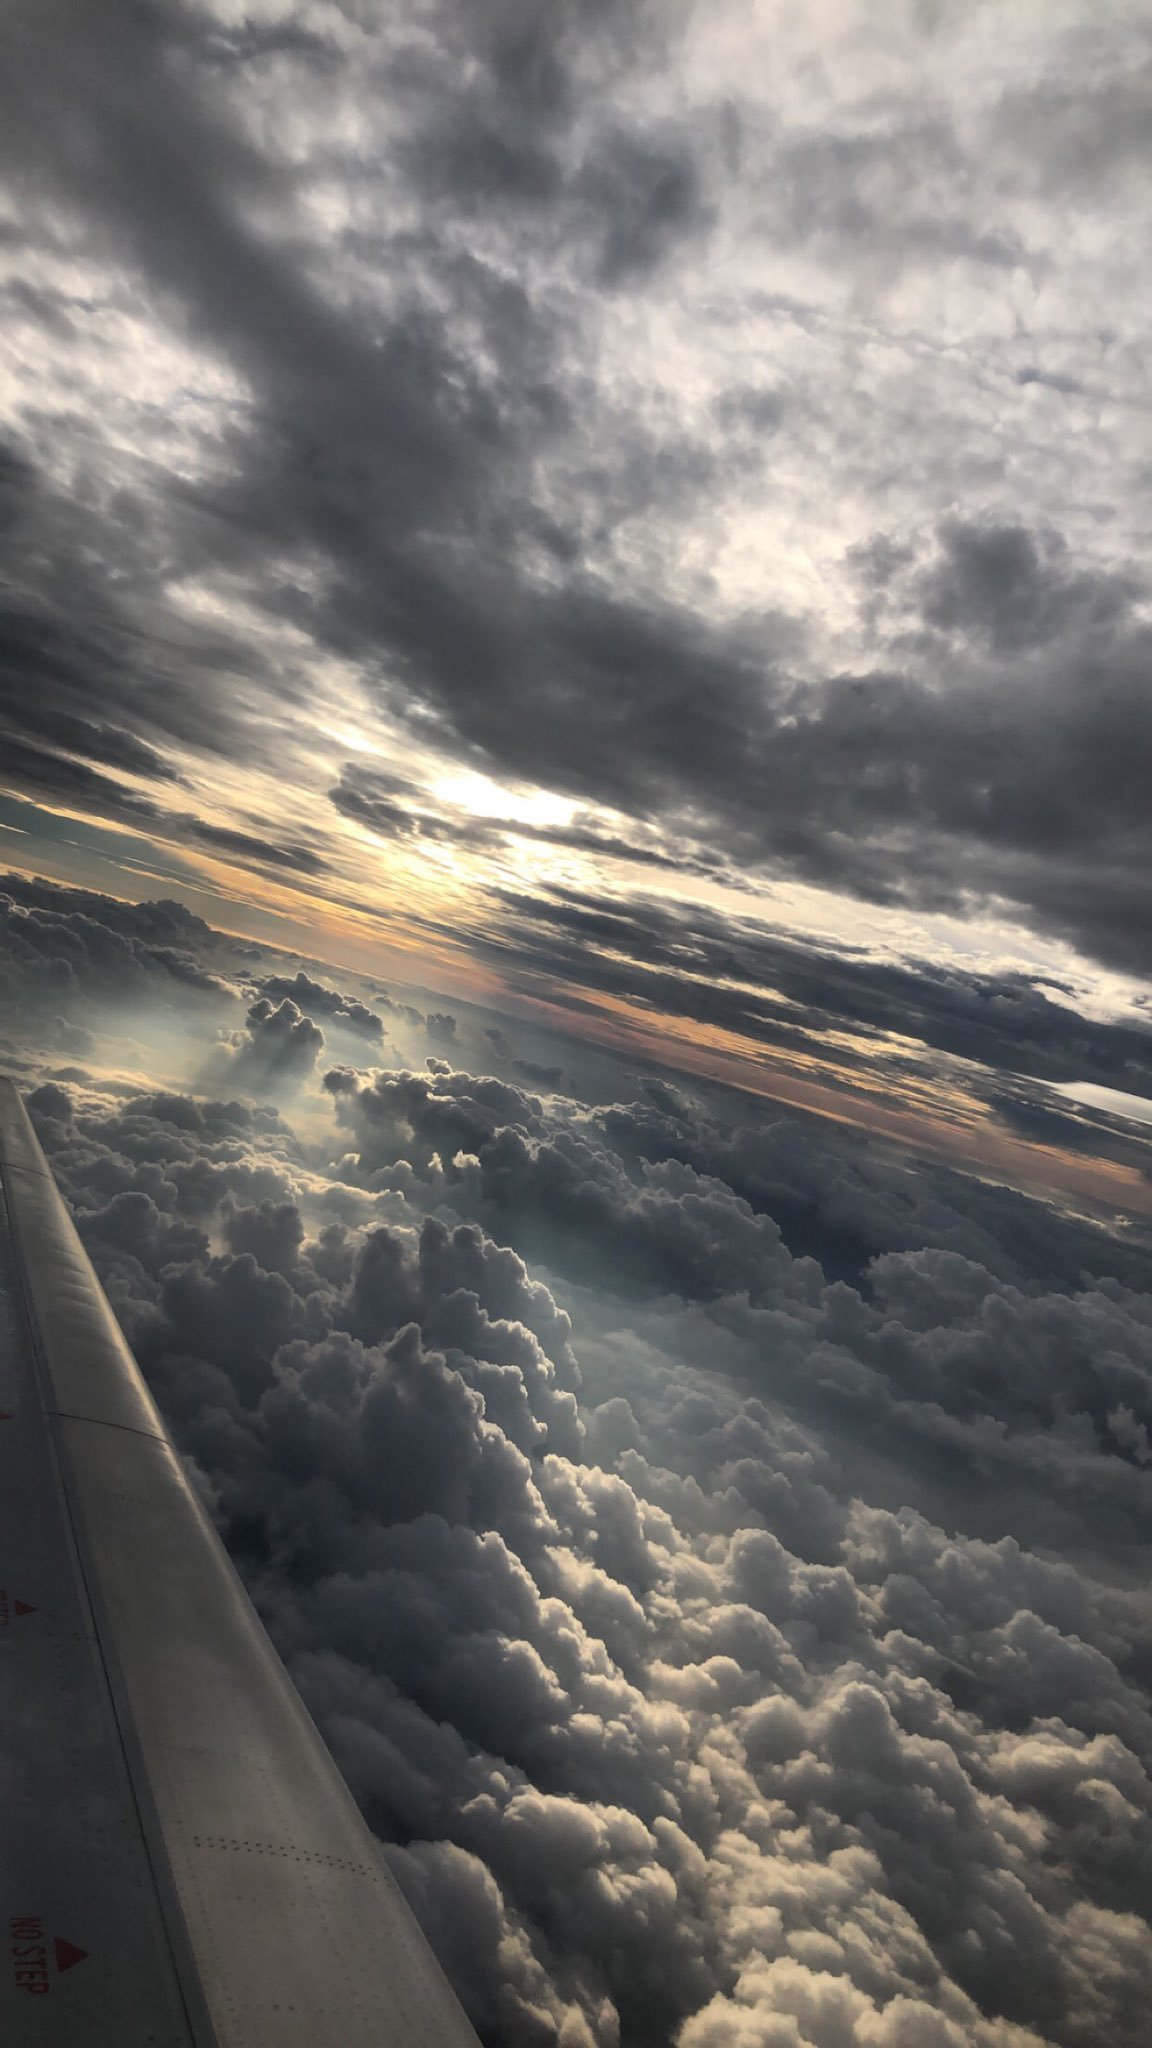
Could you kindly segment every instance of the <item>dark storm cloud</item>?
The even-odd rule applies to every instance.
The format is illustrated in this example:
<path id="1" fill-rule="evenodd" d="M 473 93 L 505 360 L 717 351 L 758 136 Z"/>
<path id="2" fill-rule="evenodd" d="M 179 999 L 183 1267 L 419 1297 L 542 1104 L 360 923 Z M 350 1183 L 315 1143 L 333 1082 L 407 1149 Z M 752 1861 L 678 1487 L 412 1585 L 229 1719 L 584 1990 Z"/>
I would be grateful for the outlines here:
<path id="1" fill-rule="evenodd" d="M 562 387 L 560 329 L 501 285 L 487 256 L 463 252 L 457 232 L 478 192 L 498 189 L 510 210 L 492 231 L 590 252 L 590 272 L 622 288 L 657 262 L 668 237 L 706 233 L 699 137 L 684 128 L 624 130 L 592 120 L 597 79 L 650 54 L 651 23 L 631 9 L 588 8 L 542 24 L 517 9 L 432 11 L 430 35 L 377 52 L 406 85 L 405 134 L 382 173 L 422 210 L 416 238 L 392 249 L 396 284 L 383 308 L 323 289 L 320 252 L 310 272 L 282 226 L 292 181 L 243 137 L 203 82 L 228 43 L 181 14 L 140 7 L 114 37 L 97 15 L 60 4 L 15 10 L 6 143 L 181 312 L 196 336 L 228 353 L 250 382 L 259 409 L 232 444 L 233 476 L 181 496 L 197 513 L 197 550 L 244 556 L 258 583 L 262 555 L 322 559 L 327 573 L 305 600 L 287 577 L 263 597 L 345 655 L 386 659 L 403 684 L 383 693 L 419 730 L 496 768 L 682 831 L 738 864 L 759 863 L 882 901 L 962 911 L 996 898 L 1097 956 L 1136 970 L 1147 964 L 1148 635 L 1130 576 L 1086 569 L 1025 528 L 953 520 L 904 589 L 905 613 L 880 670 L 827 678 L 805 673 L 803 628 L 773 613 L 732 628 L 604 573 L 578 531 L 557 535 L 546 577 L 531 566 L 548 514 L 534 502 L 531 470 L 544 444 L 579 445 Z M 850 229 L 845 194 L 879 223 L 886 197 L 910 190 L 908 149 L 943 190 L 966 179 L 954 136 L 927 121 L 890 139 L 826 135 L 791 142 L 794 234 L 809 242 Z M 936 251 L 994 264 L 1016 260 L 1004 237 L 935 212 Z M 125 688 L 84 661 L 64 707 L 79 718 L 98 700 L 118 726 Z M 189 691 L 178 682 L 169 718 L 206 739 Z M 924 236 L 907 212 L 893 216 L 892 238 L 912 253 Z M 374 810 L 377 829 L 409 830 L 385 799 Z M 305 69 L 315 58 L 307 39 L 284 59 Z M 340 802 L 363 815 L 363 791 Z"/>
<path id="2" fill-rule="evenodd" d="M 1045 647 L 1068 633 L 1082 634 L 1090 641 L 1103 634 L 1102 651 L 1107 652 L 1107 634 L 1124 624 L 1134 601 L 1143 594 L 1141 582 L 1131 577 L 1078 571 L 1070 564 L 1060 536 L 1034 534 L 1019 526 L 972 525 L 954 521 L 942 528 L 940 556 L 920 577 L 917 593 L 925 620 L 931 625 L 982 642 L 997 656 Z"/>
<path id="3" fill-rule="evenodd" d="M 953 912 L 998 897 L 1087 952 L 1138 972 L 1147 964 L 1147 812 L 1142 765 L 1152 751 L 1147 688 L 1150 643 L 1132 578 L 1081 571 L 1027 529 L 953 525 L 943 530 L 938 554 L 906 591 L 908 622 L 921 624 L 919 648 L 888 671 L 786 687 L 779 664 L 789 636 L 770 622 L 742 647 L 703 633 L 697 620 L 637 609 L 605 592 L 578 588 L 544 599 L 518 601 L 506 625 L 465 615 L 457 592 L 424 623 L 410 611 L 401 632 L 426 689 L 448 710 L 456 731 L 505 769 L 647 817 L 685 810 L 716 852 L 884 901 Z M 338 805 L 385 832 L 413 830 L 403 805 L 360 788 L 336 796 Z M 587 835 L 587 850 L 620 855 L 626 847 Z"/>
<path id="4" fill-rule="evenodd" d="M 918 1175 L 867 1166 L 870 1182 L 795 1126 L 738 1131 L 693 1115 L 681 1093 L 583 1115 L 438 1063 L 435 1076 L 384 1076 L 341 1100 L 378 1180 L 409 1189 L 401 1223 L 315 1224 L 307 1211 L 320 1179 L 275 1113 L 163 1094 L 116 1102 L 51 1084 L 32 1099 L 44 1142 L 146 1371 L 282 1651 L 477 2024 L 505 2042 L 729 2048 L 777 2037 L 820 2048 L 1089 2048 L 1101 2037 L 1138 2048 L 1147 2007 L 1152 1628 L 1146 1592 L 1095 1577 L 1086 1554 L 1138 1555 L 1151 1470 L 1147 1299 L 1120 1285 L 994 1278 L 976 1253 L 982 1227 L 1001 1228 L 995 1193 L 967 1182 L 967 1216 Z M 470 1137 L 509 1185 L 514 1134 L 536 1212 L 570 1201 L 547 1155 L 582 1147 L 583 1224 L 610 1292 L 580 1296 L 575 1325 L 512 1249 L 450 1211 L 469 1195 L 469 1168 L 446 1178 L 433 1161 Z M 854 1199 L 882 1237 L 917 1213 L 921 1249 L 882 1252 L 862 1293 L 795 1259 L 727 1179 L 757 1148 L 783 1182 L 824 1181 L 827 1205 Z M 611 1289 L 641 1241 L 665 1251 L 629 1315 Z M 927 1502 L 960 1498 L 988 1533 L 947 1534 Z M 1015 1531 L 1026 1523 L 1063 1530 L 1065 1563 L 1022 1547 Z M 677 1144 L 711 1156 L 707 1173 L 669 1167 Z M 518 1237 L 522 1220 L 506 1202 L 500 1228 Z"/>
<path id="5" fill-rule="evenodd" d="M 49 758 L 54 751 L 154 779 L 171 780 L 172 771 L 161 755 L 138 736 L 143 692 L 142 649 L 125 610 L 92 572 L 78 510 L 63 502 L 27 456 L 8 443 L 0 444 L 0 531 L 3 535 L 6 573 L 0 612 L 0 707 L 7 725 L 22 736 L 24 748 L 39 748 Z M 5 764 L 14 775 L 20 767 L 9 755 L 5 749 Z"/>
<path id="6" fill-rule="evenodd" d="M 906 670 L 838 678 L 808 705 L 796 694 L 791 725 L 783 723 L 762 755 L 761 795 L 772 799 L 780 852 L 803 874 L 885 900 L 946 909 L 963 908 L 966 893 L 1018 903 L 1033 920 L 1097 955 L 1137 970 L 1146 960 L 1142 855 L 1147 829 L 1141 767 L 1151 740 L 1146 683 L 1150 645 L 1146 627 L 1113 578 L 1073 574 L 1043 563 L 1028 534 L 949 529 L 938 558 L 916 590 L 930 634 L 916 666 L 942 671 L 949 687 L 931 690 Z"/>
<path id="7" fill-rule="evenodd" d="M 0 527 L 5 545 L 5 584 L 0 603 L 0 719 L 5 727 L 4 766 L 10 779 L 42 793 L 85 797 L 95 809 L 156 814 L 154 801 L 118 789 L 101 771 L 108 768 L 168 784 L 178 779 L 162 748 L 173 743 L 215 752 L 236 753 L 241 732 L 226 677 L 262 670 L 258 655 L 181 619 L 155 586 L 164 564 L 148 560 L 153 531 L 165 524 L 158 504 L 132 507 L 122 499 L 102 511 L 79 490 L 69 497 L 27 456 L 6 445 L 0 449 Z"/>
<path id="8" fill-rule="evenodd" d="M 70 715 L 28 691 L 20 707 L 27 727 L 43 742 L 50 742 L 68 754 L 152 780 L 169 781 L 177 779 L 174 769 L 151 747 L 131 734 L 113 726 Z M 27 742 L 14 759 L 11 750 L 16 743 L 10 737 L 5 744 L 5 768 L 21 777 L 32 772 L 21 763 L 34 752 Z M 45 761 L 52 758 L 45 750 Z M 7 653 L 13 652 L 9 641 Z"/>
<path id="9" fill-rule="evenodd" d="M 196 334 L 234 355 L 272 413 L 271 442 L 280 434 L 314 481 L 305 491 L 322 514 L 326 473 L 333 457 L 332 490 L 369 417 L 371 461 L 386 468 L 390 529 L 400 532 L 468 493 L 468 477 L 482 470 L 466 400 L 460 419 L 450 419 L 446 351 L 417 312 L 408 330 L 399 321 L 384 347 L 333 308 L 290 258 L 246 223 L 244 205 L 279 203 L 288 185 L 191 84 L 189 60 L 199 41 L 190 14 L 141 5 L 113 27 L 84 9 L 62 5 L 17 8 L 6 24 L 5 151 L 24 179 L 33 163 L 54 203 L 81 212 L 111 253 L 139 265 L 159 292 L 181 307 Z M 22 461 L 8 471 L 28 564 L 10 630 L 9 676 L 19 717 L 31 673 L 69 716 L 83 715 L 94 702 L 138 728 L 172 730 L 197 747 L 235 745 L 235 726 L 222 699 L 209 718 L 194 647 L 160 600 L 135 624 L 84 564 L 85 507 L 60 502 Z M 187 552 L 203 560 L 204 528 L 220 510 L 182 489 L 153 509 L 162 530 L 175 518 Z M 157 581 L 141 533 L 119 533 L 104 521 L 99 542 L 127 555 L 139 579 Z M 176 671 L 160 705 L 142 686 L 158 661 Z M 234 551 L 240 530 L 233 523 L 215 542 Z M 45 579 L 39 538 L 47 539 L 54 568 Z"/>
<path id="10" fill-rule="evenodd" d="M 589 201 L 599 221 L 607 224 L 597 264 L 600 281 L 609 287 L 630 281 L 657 264 L 668 245 L 680 241 L 690 228 L 701 224 L 704 207 L 697 162 L 685 136 L 673 132 L 668 138 L 622 133 L 608 136 L 594 158 L 582 169 L 576 192 Z"/>
<path id="11" fill-rule="evenodd" d="M 143 4 L 115 26 L 63 0 L 47 9 L 19 8 L 11 28 L 7 144 L 25 165 L 32 160 L 54 191 L 94 220 L 114 251 L 136 263 L 159 290 L 173 297 L 198 335 L 231 353 L 276 412 L 271 433 L 288 432 L 306 397 L 311 417 L 296 446 L 318 463 L 319 490 L 330 451 L 337 466 L 370 416 L 372 460 L 385 463 L 397 529 L 444 503 L 445 491 L 467 493 L 468 407 L 456 423 L 438 415 L 437 400 L 450 412 L 443 355 L 433 332 L 398 325 L 383 341 L 338 313 L 286 252 L 250 226 L 244 209 L 284 201 L 290 181 L 244 139 L 194 79 L 196 42 L 191 15 Z"/>
<path id="12" fill-rule="evenodd" d="M 742 645 L 732 643 L 689 614 L 662 607 L 640 607 L 585 580 L 552 595 L 517 589 L 484 571 L 484 584 L 446 586 L 432 566 L 398 580 L 391 620 L 371 617 L 364 607 L 378 602 L 369 587 L 343 586 L 344 626 L 396 638 L 422 691 L 459 739 L 505 772 L 646 817 L 693 799 L 714 808 L 719 793 L 746 788 L 750 766 L 764 745 L 779 658 L 795 637 L 784 621 L 769 620 Z M 376 814 L 386 828 L 402 822 L 387 798 Z"/>
<path id="13" fill-rule="evenodd" d="M 694 139 L 681 129 L 638 121 L 630 128 L 598 123 L 589 134 L 586 118 L 601 82 L 660 60 L 668 32 L 657 11 L 631 0 L 585 0 L 561 13 L 542 14 L 510 0 L 482 12 L 445 4 L 432 10 L 433 36 L 410 41 L 400 60 L 411 121 L 399 154 L 415 188 L 434 202 L 464 216 L 504 205 L 527 236 L 563 235 L 590 281 L 609 288 L 654 268 L 672 245 L 699 224 L 702 202 Z"/>
<path id="14" fill-rule="evenodd" d="M 920 645 L 888 670 L 793 685 L 783 675 L 795 636 L 781 621 L 767 621 L 737 644 L 670 610 L 645 609 L 574 580 L 561 594 L 518 597 L 478 611 L 462 585 L 446 591 L 430 575 L 408 585 L 394 624 L 362 614 L 365 632 L 397 633 L 416 678 L 459 736 L 501 769 L 649 819 L 692 820 L 689 838 L 711 844 L 711 865 L 749 862 L 888 903 L 956 912 L 999 899 L 1090 954 L 1137 972 L 1148 964 L 1147 814 L 1142 764 L 1152 750 L 1146 685 L 1150 644 L 1131 579 L 1077 570 L 1024 529 L 945 528 L 937 558 L 905 593 Z M 337 806 L 386 834 L 422 831 L 483 844 L 493 829 L 413 820 L 404 804 L 359 782 L 336 793 Z M 671 862 L 665 848 L 588 832 L 567 842 L 592 852 L 707 870 L 709 855 Z M 345 585 L 343 620 L 354 621 L 366 593 Z"/>
<path id="15" fill-rule="evenodd" d="M 123 53 L 95 26 L 24 14 L 16 46 L 25 68 L 14 118 L 21 143 L 166 288 L 183 298 L 194 323 L 235 354 L 283 423 L 252 456 L 256 467 L 230 509 L 258 533 L 329 550 L 340 586 L 329 621 L 334 636 L 367 635 L 396 645 L 413 677 L 472 741 L 509 765 L 540 769 L 543 752 L 567 741 L 576 777 L 599 795 L 608 758 L 633 752 L 654 702 L 675 690 L 687 744 L 703 758 L 732 753 L 738 708 L 705 716 L 694 708 L 700 665 L 677 652 L 703 638 L 698 621 L 649 619 L 629 603 L 577 586 L 548 605 L 510 574 L 510 557 L 494 557 L 475 518 L 488 522 L 494 469 L 514 423 L 497 410 L 422 311 L 397 321 L 382 345 L 330 310 L 301 274 L 243 224 L 239 200 L 266 192 L 267 170 L 211 117 L 168 63 L 160 14 L 143 9 L 133 18 L 134 76 L 150 86 L 122 99 Z M 661 156 L 617 136 L 606 152 L 606 219 L 630 240 L 630 264 L 649 216 L 660 233 L 680 186 Z M 514 33 L 480 34 L 481 56 L 500 96 L 532 107 L 563 40 L 522 26 Z M 612 693 L 620 703 L 615 744 L 589 748 L 589 725 L 578 700 L 588 689 L 606 712 Z M 458 535 L 456 580 L 447 581 L 441 549 L 428 550 L 415 534 L 449 518 Z M 541 653 L 558 671 L 544 719 L 536 702 Z M 490 673 L 489 718 L 471 685 L 477 661 Z M 628 181 L 645 191 L 631 226 L 620 215 Z M 73 138 L 79 127 L 89 139 L 82 183 L 77 180 Z M 70 54 L 63 74 L 55 58 L 62 38 Z M 73 107 L 69 133 L 60 126 L 65 100 Z M 26 126 L 32 108 L 39 124 L 34 145 Z M 712 664 L 733 665 L 717 647 Z M 149 176 L 136 175 L 147 150 Z"/>
<path id="16" fill-rule="evenodd" d="M 184 779 L 162 749 L 173 746 L 238 758 L 258 756 L 262 748 L 236 712 L 234 678 L 261 668 L 259 657 L 179 618 L 159 593 L 149 594 L 150 568 L 139 556 L 149 521 L 120 504 L 122 519 L 61 495 L 28 459 L 0 446 L 0 525 L 5 547 L 5 576 L 0 608 L 0 778 L 13 790 L 222 852 L 247 865 L 312 874 L 323 872 L 325 861 L 309 847 L 203 821 L 178 807 L 173 796 Z M 153 791 L 134 790 L 117 778 L 128 774 L 158 787 Z"/>

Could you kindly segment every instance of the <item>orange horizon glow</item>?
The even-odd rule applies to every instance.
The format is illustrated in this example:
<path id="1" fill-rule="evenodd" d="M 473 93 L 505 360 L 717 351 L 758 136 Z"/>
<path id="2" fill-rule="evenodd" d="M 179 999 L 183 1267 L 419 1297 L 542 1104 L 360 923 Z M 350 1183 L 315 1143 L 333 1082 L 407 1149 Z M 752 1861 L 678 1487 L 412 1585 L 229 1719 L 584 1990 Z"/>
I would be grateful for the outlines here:
<path id="1" fill-rule="evenodd" d="M 430 992 L 539 1023 L 565 1037 L 748 1094 L 1046 1199 L 1084 1201 L 1096 1212 L 1152 1214 L 1152 1184 L 1134 1168 L 1101 1156 L 1089 1157 L 1014 1134 L 981 1101 L 933 1080 L 900 1075 L 906 1107 L 879 1099 L 893 1087 L 879 1056 L 873 1082 L 856 1067 L 836 1067 L 834 1039 L 852 1045 L 851 1032 L 829 1035 L 829 1052 L 783 1051 L 722 1025 L 700 1021 L 580 984 L 539 993 L 508 981 L 469 951 L 467 938 L 432 940 L 421 927 L 380 909 L 305 891 L 303 883 L 266 876 L 180 842 L 177 857 L 194 879 L 178 880 L 141 862 L 124 865 L 122 879 L 148 873 L 225 937 L 256 943 L 340 972 L 397 981 L 402 989 Z M 30 862 L 11 848 L 10 865 L 18 872 L 74 883 L 76 862 L 47 840 Z M 140 830 L 117 827 L 116 832 L 157 854 L 157 842 Z M 83 822 L 84 814 L 54 806 L 51 814 Z M 75 847 L 88 870 L 94 865 L 91 852 Z M 119 863 L 103 854 L 99 862 L 115 871 Z"/>

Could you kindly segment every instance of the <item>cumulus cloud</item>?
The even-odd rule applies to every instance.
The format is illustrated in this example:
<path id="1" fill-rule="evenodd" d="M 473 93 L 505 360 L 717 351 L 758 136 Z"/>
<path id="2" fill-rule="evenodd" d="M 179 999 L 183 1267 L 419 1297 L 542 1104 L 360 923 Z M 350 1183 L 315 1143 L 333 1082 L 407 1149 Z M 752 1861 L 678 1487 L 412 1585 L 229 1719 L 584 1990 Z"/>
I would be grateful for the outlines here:
<path id="1" fill-rule="evenodd" d="M 1142 2040 L 1148 1995 L 1152 1613 L 1137 1562 L 1146 1547 L 1152 1327 L 1146 1294 L 1115 1276 L 1084 1280 L 1104 1235 L 1070 1221 L 1054 1241 L 1038 1204 L 836 1151 L 796 1125 L 724 1126 L 668 1082 L 598 1110 L 455 1070 L 440 1058 L 425 1073 L 328 1074 L 334 1136 L 325 1160 L 272 1110 L 154 1093 L 125 1100 L 50 1082 L 31 1101 L 47 1149 L 138 1355 L 275 1639 L 483 2035 L 515 2044 L 681 2043 L 681 2048 L 1047 2048 Z M 806 1220 L 807 1246 L 790 1249 L 775 1212 Z M 851 1281 L 824 1270 L 822 1235 L 832 1264 L 852 1241 Z"/>
<path id="2" fill-rule="evenodd" d="M 228 989 L 204 962 L 202 946 L 214 936 L 204 922 L 175 900 L 126 905 L 94 894 L 11 873 L 0 880 L 0 1017 L 11 1043 L 37 1037 L 64 1052 L 85 1052 L 89 1043 L 87 1024 L 94 1017 L 132 1005 L 171 1013 L 189 1008 L 206 1019 L 227 998 Z"/>
<path id="3" fill-rule="evenodd" d="M 297 1087 L 314 1069 L 326 1043 L 322 1029 L 287 995 L 276 1005 L 270 996 L 262 996 L 247 1010 L 244 1036 L 239 1038 L 228 1069 L 234 1084 L 255 1093 Z"/>
<path id="4" fill-rule="evenodd" d="M 259 995 L 274 1001 L 290 1000 L 314 1019 L 323 1017 L 367 1039 L 380 1042 L 384 1029 L 381 1018 L 355 997 L 331 988 L 315 980 L 301 969 L 292 978 L 282 973 L 265 976 L 257 985 Z"/>
<path id="5" fill-rule="evenodd" d="M 425 1075 L 396 1069 L 360 1079 L 346 1069 L 325 1079 L 356 1149 L 351 1170 L 369 1188 L 389 1182 L 398 1152 L 432 1201 L 444 1189 L 491 1227 L 505 1228 L 577 1278 L 599 1270 L 605 1258 L 619 1277 L 632 1259 L 673 1283 L 685 1245 L 675 1243 L 693 1207 L 713 1225 L 700 1233 L 692 1269 L 718 1294 L 746 1256 L 746 1247 L 782 1237 L 792 1254 L 814 1254 L 831 1274 L 857 1283 L 881 1252 L 930 1245 L 959 1253 L 1009 1282 L 1064 1284 L 1069 1275 L 1096 1270 L 1137 1285 L 1142 1277 L 1143 1245 L 1127 1250 L 1111 1232 L 1066 1218 L 1006 1188 L 983 1187 L 954 1170 L 883 1160 L 865 1138 L 838 1140 L 772 1112 L 737 1117 L 695 1107 L 672 1083 L 650 1082 L 643 1100 L 549 1113 L 540 1097 L 505 1081 L 455 1072 L 443 1061 Z"/>
<path id="6" fill-rule="evenodd" d="M 981 1178 L 608 1056 L 420 991 L 418 1009 L 335 968 L 229 943 L 172 900 L 138 906 L 11 876 L 0 893 L 0 1019 L 80 1228 L 204 1497 L 309 1705 L 487 2042 L 529 2048 L 1142 2048 L 1150 2003 L 1152 1319 L 1140 1216 L 1112 1229 L 991 1182 L 1008 1132 L 1132 1192 L 1148 1158 L 1140 1131 L 1066 1091 L 1152 1096 L 1147 979 L 1150 889 L 1146 391 L 1149 33 L 1124 0 L 1085 29 L 1074 8 L 1039 10 L 990 40 L 981 9 L 670 9 L 639 0 L 270 8 L 9 0 L 0 69 L 1 297 L 12 400 L 0 455 L 0 704 L 9 825 L 50 838 L 58 863 L 152 860 L 189 892 L 236 862 L 264 877 L 246 920 L 329 911 L 326 929 L 467 954 L 523 1018 L 566 1003 L 591 1030 L 673 1027 L 695 1052 L 738 1040 L 758 1081 L 801 1076 L 846 1110 L 932 1112 L 939 1143 L 975 1131 Z M 391 1065 L 383 1018 L 418 1065 Z"/>

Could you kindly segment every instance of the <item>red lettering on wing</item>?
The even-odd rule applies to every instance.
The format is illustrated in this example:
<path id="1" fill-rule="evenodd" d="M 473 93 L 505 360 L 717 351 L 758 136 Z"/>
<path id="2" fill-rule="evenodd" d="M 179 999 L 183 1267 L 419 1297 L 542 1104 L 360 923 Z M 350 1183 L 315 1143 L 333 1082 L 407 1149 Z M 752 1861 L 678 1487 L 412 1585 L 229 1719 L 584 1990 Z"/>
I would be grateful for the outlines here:
<path id="1" fill-rule="evenodd" d="M 0 1588 L 0 1628 L 9 1626 L 14 1619 L 23 1617 L 36 1612 L 35 1606 L 18 1598 L 11 1598 L 6 1588 Z"/>
<path id="2" fill-rule="evenodd" d="M 15 1984 L 18 1989 L 30 1995 L 43 1995 L 50 1990 L 50 1982 L 42 1921 L 38 1916 L 16 1916 L 10 1920 Z"/>
<path id="3" fill-rule="evenodd" d="M 31 1995 L 43 1995 L 51 1989 L 48 1950 L 41 1918 L 37 1916 L 15 1916 L 10 1921 L 14 1981 L 17 1988 Z M 56 1936 L 52 1940 L 52 1956 L 57 1974 L 63 1974 L 89 1958 L 89 1953 L 67 1938 Z"/>

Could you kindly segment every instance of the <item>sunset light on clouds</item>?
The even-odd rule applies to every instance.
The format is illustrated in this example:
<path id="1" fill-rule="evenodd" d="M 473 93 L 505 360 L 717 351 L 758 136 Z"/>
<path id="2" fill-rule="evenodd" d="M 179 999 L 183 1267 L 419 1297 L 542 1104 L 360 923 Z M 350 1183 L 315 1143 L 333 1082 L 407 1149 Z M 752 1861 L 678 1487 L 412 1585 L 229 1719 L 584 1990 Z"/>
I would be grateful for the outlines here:
<path id="1" fill-rule="evenodd" d="M 1152 1330 L 1152 587 L 1149 583 L 1152 21 L 1136 0 L 709 0 L 113 0 L 11 0 L 0 23 L 0 841 L 4 1046 L 112 1301 L 298 1683 L 490 2048 L 1138 2048 L 1147 2040 Z M 402 1511 L 341 1434 L 373 1375 L 407 1417 L 431 1403 Z M 424 1572 L 441 1648 L 404 1600 Z M 941 1887 L 919 1838 L 937 1826 Z"/>

